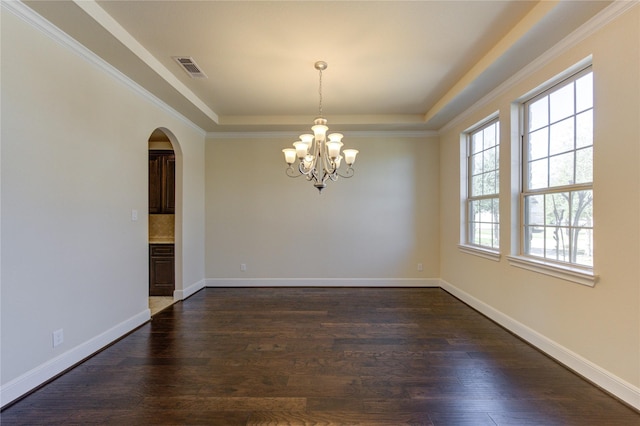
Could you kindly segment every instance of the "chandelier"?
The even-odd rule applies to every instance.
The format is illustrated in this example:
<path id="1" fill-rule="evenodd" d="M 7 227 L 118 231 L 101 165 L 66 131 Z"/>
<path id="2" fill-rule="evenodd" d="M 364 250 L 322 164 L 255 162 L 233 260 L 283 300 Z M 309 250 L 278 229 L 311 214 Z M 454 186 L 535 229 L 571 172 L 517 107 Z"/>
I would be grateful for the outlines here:
<path id="1" fill-rule="evenodd" d="M 312 181 L 320 193 L 326 186 L 327 180 L 336 181 L 338 177 L 349 178 L 353 176 L 354 172 L 353 166 L 358 151 L 354 149 L 346 149 L 341 153 L 343 134 L 337 133 L 327 134 L 328 128 L 326 119 L 322 117 L 322 71 L 328 67 L 327 62 L 317 61 L 314 66 L 319 72 L 319 117 L 314 120 L 314 126 L 311 127 L 313 134 L 306 134 L 300 135 L 300 140 L 293 143 L 294 148 L 287 148 L 282 150 L 288 167 L 286 171 L 287 176 L 294 177 L 305 176 L 308 181 Z M 347 168 L 343 174 L 338 171 L 344 158 Z M 293 166 L 296 161 L 296 157 L 298 161 L 297 170 Z"/>

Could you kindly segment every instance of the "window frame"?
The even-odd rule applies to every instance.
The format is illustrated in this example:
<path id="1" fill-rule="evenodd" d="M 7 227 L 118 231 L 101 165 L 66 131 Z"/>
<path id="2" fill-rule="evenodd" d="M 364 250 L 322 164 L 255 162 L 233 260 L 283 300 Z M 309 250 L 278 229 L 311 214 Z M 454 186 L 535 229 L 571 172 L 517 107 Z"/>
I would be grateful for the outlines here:
<path id="1" fill-rule="evenodd" d="M 501 139 L 500 134 L 501 128 L 499 116 L 495 113 L 463 132 L 461 136 L 461 147 L 464 153 L 461 157 L 461 167 L 464 172 L 462 178 L 464 195 L 461 216 L 462 221 L 460 251 L 497 261 L 500 259 L 500 234 L 501 230 L 500 209 L 500 151 Z M 491 149 L 495 149 L 496 153 L 495 169 L 490 171 L 496 172 L 495 193 L 478 195 L 473 195 L 473 152 L 472 145 L 474 136 L 495 125 L 495 142 Z M 498 244 L 489 246 L 480 244 L 472 241 L 473 232 L 472 225 L 480 223 L 471 220 L 471 206 L 473 202 L 478 202 L 484 200 L 493 200 L 497 203 L 498 217 L 497 222 L 486 222 L 494 227 L 497 225 L 497 232 L 493 239 Z M 483 147 L 481 154 L 487 150 Z"/>
<path id="2" fill-rule="evenodd" d="M 592 75 L 592 89 L 595 93 L 595 75 L 590 62 L 560 75 L 550 84 L 533 92 L 531 96 L 519 101 L 521 129 L 518 142 L 519 150 L 520 178 L 518 205 L 519 214 L 517 255 L 508 256 L 509 262 L 514 266 L 520 267 L 586 285 L 594 286 L 598 278 L 594 273 L 594 264 L 587 265 L 569 261 L 553 259 L 547 256 L 545 251 L 540 257 L 527 251 L 527 227 L 532 227 L 532 222 L 527 222 L 527 208 L 526 201 L 527 197 L 539 195 L 565 193 L 571 194 L 577 191 L 590 191 L 593 198 L 593 171 L 594 155 L 595 97 L 589 107 L 579 111 L 575 108 L 576 100 L 576 92 L 573 93 L 574 108 L 571 114 L 552 123 L 550 119 L 542 128 L 546 127 L 550 129 L 552 124 L 558 123 L 572 116 L 576 130 L 575 120 L 580 114 L 590 110 L 592 115 L 591 144 L 585 146 L 591 148 L 591 182 L 572 183 L 560 185 L 552 185 L 550 178 L 550 167 L 547 168 L 547 179 L 546 186 L 530 188 L 529 175 L 530 160 L 529 155 L 529 135 L 535 131 L 529 132 L 529 106 L 538 100 L 559 91 L 588 74 Z M 571 149 L 562 151 L 564 153 L 572 153 L 573 159 L 573 176 L 575 176 L 578 165 L 576 158 L 576 153 L 584 148 L 577 145 L 577 135 L 573 133 L 573 145 Z M 540 158 L 546 158 L 547 164 L 553 156 L 559 154 L 548 152 Z M 592 220 L 590 228 L 592 242 L 595 228 Z M 570 223 L 564 228 L 572 230 L 577 227 Z M 544 229 L 553 228 L 553 224 L 547 225 L 545 218 Z M 551 136 L 547 136 L 548 145 L 551 149 Z M 593 209 L 593 200 L 591 200 L 591 209 Z M 575 246 L 569 249 L 574 250 Z"/>

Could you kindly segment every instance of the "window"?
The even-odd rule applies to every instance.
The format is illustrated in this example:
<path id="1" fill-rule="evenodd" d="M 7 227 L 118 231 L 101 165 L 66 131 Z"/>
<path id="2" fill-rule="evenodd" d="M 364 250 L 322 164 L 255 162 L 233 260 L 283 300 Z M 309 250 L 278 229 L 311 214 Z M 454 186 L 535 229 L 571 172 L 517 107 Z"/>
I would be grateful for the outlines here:
<path id="1" fill-rule="evenodd" d="M 496 119 L 471 131 L 467 137 L 467 198 L 466 215 L 467 221 L 466 244 L 498 252 L 499 245 L 499 123 Z"/>
<path id="2" fill-rule="evenodd" d="M 524 255 L 572 267 L 593 268 L 593 77 L 591 68 L 586 68 L 524 103 L 523 168 L 523 187 L 521 203 L 523 221 L 522 225 L 522 251 Z"/>

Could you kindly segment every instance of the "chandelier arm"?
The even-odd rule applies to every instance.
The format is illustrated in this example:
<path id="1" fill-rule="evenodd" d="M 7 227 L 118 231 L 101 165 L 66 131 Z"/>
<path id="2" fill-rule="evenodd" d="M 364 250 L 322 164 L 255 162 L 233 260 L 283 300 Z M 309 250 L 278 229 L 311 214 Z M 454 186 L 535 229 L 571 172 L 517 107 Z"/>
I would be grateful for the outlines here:
<path id="1" fill-rule="evenodd" d="M 312 180 L 316 182 L 320 182 L 321 180 L 321 179 L 318 174 L 318 170 L 314 167 L 310 172 L 308 180 Z"/>
<path id="2" fill-rule="evenodd" d="M 333 163 L 329 163 L 333 165 L 331 166 L 333 167 L 325 169 L 325 173 L 326 173 L 331 176 L 333 176 L 337 175 L 337 169 Z M 332 178 L 332 180 L 336 180 L 334 179 Z"/>
<path id="3" fill-rule="evenodd" d="M 299 177 L 303 175 L 298 169 L 297 173 L 296 171 L 292 166 L 288 166 L 286 170 L 286 174 L 288 177 L 295 178 Z"/>
<path id="4" fill-rule="evenodd" d="M 325 184 L 327 180 L 331 177 L 331 174 L 330 174 L 325 171 L 323 172 L 322 183 Z"/>
<path id="5" fill-rule="evenodd" d="M 350 178 L 354 175 L 354 171 L 353 167 L 349 166 L 345 172 L 345 174 L 344 175 L 340 173 L 336 172 L 337 176 L 339 176 L 345 178 Z"/>
<path id="6" fill-rule="evenodd" d="M 300 173 L 305 175 L 310 176 L 314 171 L 316 167 L 316 163 L 317 161 L 315 156 L 307 168 L 305 168 L 303 160 L 300 160 L 298 168 L 299 168 Z"/>
<path id="7" fill-rule="evenodd" d="M 304 164 L 301 160 L 298 165 L 298 170 L 301 175 L 308 175 L 309 173 L 309 171 L 305 171 Z"/>
<path id="8" fill-rule="evenodd" d="M 323 169 L 325 173 L 332 175 L 333 174 L 337 171 L 337 168 L 334 161 L 332 161 L 328 154 L 328 149 L 327 151 L 326 145 L 322 151 Z"/>
<path id="9" fill-rule="evenodd" d="M 326 172 L 326 167 L 325 152 L 324 145 L 320 139 L 315 142 L 316 144 L 315 158 L 314 165 L 314 170 L 316 174 L 316 181 L 318 182 L 322 179 L 318 178 L 321 171 L 323 174 L 323 182 L 324 180 L 324 175 Z"/>

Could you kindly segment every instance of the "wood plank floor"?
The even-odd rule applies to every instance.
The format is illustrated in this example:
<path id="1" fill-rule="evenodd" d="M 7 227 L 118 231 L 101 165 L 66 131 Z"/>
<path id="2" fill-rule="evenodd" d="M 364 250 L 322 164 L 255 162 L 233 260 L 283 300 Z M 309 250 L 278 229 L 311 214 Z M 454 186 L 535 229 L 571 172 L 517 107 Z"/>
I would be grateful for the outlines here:
<path id="1" fill-rule="evenodd" d="M 1 413 L 1 425 L 72 424 L 156 425 L 165 424 L 251 425 L 344 424 L 381 425 L 640 425 L 640 415 L 543 355 L 441 289 L 289 288 L 247 288 L 243 289 L 204 289 L 182 303 L 177 303 L 154 316 L 152 321 Z"/>

